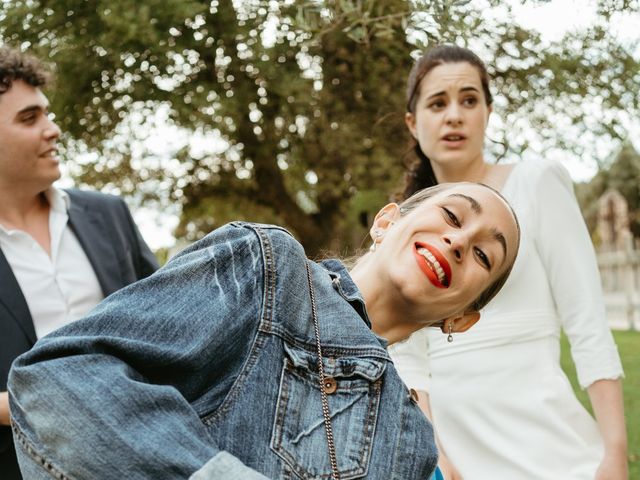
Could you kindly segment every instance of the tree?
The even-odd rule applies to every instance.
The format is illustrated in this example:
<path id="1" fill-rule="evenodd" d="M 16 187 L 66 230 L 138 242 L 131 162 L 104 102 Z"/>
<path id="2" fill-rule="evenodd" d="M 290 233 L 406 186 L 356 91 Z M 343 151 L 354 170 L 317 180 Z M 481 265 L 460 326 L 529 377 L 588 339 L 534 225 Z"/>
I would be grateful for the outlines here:
<path id="1" fill-rule="evenodd" d="M 497 156 L 502 149 L 517 156 L 533 143 L 555 144 L 580 154 L 585 131 L 614 138 L 623 135 L 616 112 L 639 113 L 638 97 L 631 93 L 638 81 L 638 63 L 608 31 L 608 22 L 617 10 L 638 8 L 632 1 L 619 6 L 602 1 L 600 21 L 588 32 L 574 33 L 558 44 L 547 44 L 539 36 L 516 25 L 501 2 L 370 0 L 313 1 L 149 0 L 103 0 L 7 1 L 0 5 L 0 36 L 13 43 L 19 42 L 56 63 L 59 81 L 51 93 L 52 106 L 67 136 L 67 158 L 77 181 L 101 188 L 114 188 L 148 202 L 161 200 L 159 209 L 178 202 L 183 208 L 177 235 L 192 240 L 230 219 L 240 218 L 282 224 L 290 228 L 313 254 L 323 248 L 352 248 L 365 236 L 367 215 L 381 204 L 400 181 L 406 141 L 403 114 L 405 80 L 412 62 L 408 52 L 442 40 L 469 45 L 488 61 L 498 95 L 496 106 L 506 126 L 493 133 L 498 140 Z M 186 143 L 175 147 L 170 159 L 159 158 L 145 142 L 156 119 L 161 116 L 187 137 L 208 139 L 208 147 L 196 151 Z M 607 113 L 595 125 L 583 105 L 595 102 Z M 503 16 L 489 22 L 482 12 L 502 9 Z"/>

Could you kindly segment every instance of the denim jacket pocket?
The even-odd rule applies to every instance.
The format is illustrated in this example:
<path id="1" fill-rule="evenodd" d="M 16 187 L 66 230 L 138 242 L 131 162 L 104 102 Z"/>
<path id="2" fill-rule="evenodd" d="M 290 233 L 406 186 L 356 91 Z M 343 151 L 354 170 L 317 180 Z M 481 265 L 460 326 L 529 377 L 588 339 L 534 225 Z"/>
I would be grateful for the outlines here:
<path id="1" fill-rule="evenodd" d="M 301 479 L 326 479 L 332 477 L 322 409 L 316 353 L 312 353 L 314 346 L 307 350 L 285 344 L 286 354 L 281 376 L 279 394 L 271 443 L 272 448 Z M 369 357 L 337 356 L 324 359 L 325 376 L 329 379 L 331 387 L 327 389 L 329 408 L 334 436 L 340 478 L 345 480 L 364 477 L 367 473 L 377 419 L 383 375 L 387 364 L 385 360 Z"/>

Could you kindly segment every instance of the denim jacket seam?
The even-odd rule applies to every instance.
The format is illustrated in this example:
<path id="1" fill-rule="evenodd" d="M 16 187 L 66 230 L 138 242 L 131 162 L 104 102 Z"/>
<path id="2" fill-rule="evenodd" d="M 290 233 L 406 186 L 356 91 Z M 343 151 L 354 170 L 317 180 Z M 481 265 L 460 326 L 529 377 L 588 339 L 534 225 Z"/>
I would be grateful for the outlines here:
<path id="1" fill-rule="evenodd" d="M 374 358 L 385 361 L 391 362 L 391 359 L 386 352 L 374 347 L 362 348 L 352 348 L 340 346 L 335 346 L 327 345 L 322 343 L 323 357 L 334 356 L 338 357 L 345 356 L 352 356 L 362 358 Z M 294 336 L 285 329 L 276 327 L 270 333 L 274 334 L 293 347 L 302 348 L 310 353 L 314 354 L 318 351 L 315 343 L 315 339 L 304 339 Z"/>
<path id="2" fill-rule="evenodd" d="M 55 478 L 61 480 L 73 480 L 73 478 L 65 474 L 61 471 L 36 450 L 36 449 L 19 428 L 15 422 L 11 421 L 11 425 L 13 432 L 15 441 L 19 443 L 32 460 L 39 465 Z"/>
<path id="3" fill-rule="evenodd" d="M 275 276 L 276 276 L 272 244 L 267 234 L 257 225 L 249 224 L 239 224 L 244 228 L 249 228 L 257 234 L 263 251 L 263 263 L 264 275 L 263 298 L 259 325 L 249 353 L 239 374 L 231 386 L 220 407 L 210 414 L 202 418 L 202 422 L 207 425 L 211 425 L 230 410 L 241 391 L 245 379 L 253 369 L 259 354 L 267 340 L 267 333 L 271 331 L 273 308 L 276 286 Z"/>

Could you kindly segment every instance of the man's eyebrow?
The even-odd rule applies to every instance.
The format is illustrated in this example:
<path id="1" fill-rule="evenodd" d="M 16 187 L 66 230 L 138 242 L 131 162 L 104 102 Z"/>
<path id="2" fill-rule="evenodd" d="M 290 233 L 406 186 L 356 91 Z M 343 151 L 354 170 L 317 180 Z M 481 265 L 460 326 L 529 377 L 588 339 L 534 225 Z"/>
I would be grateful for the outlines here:
<path id="1" fill-rule="evenodd" d="M 482 214 L 482 208 L 479 202 L 474 198 L 464 194 L 458 193 L 453 193 L 448 196 L 453 197 L 461 198 L 469 202 L 469 203 L 473 212 L 477 214 Z M 506 259 L 507 255 L 507 244 L 506 240 L 504 236 L 501 232 L 494 228 L 493 227 L 492 234 L 494 239 L 499 242 L 502 247 L 503 253 L 504 255 L 503 260 L 503 264 Z"/>
<path id="2" fill-rule="evenodd" d="M 30 105 L 18 111 L 18 115 L 25 114 L 23 113 L 28 113 L 40 111 L 47 111 L 48 107 L 49 106 L 35 105 Z"/>

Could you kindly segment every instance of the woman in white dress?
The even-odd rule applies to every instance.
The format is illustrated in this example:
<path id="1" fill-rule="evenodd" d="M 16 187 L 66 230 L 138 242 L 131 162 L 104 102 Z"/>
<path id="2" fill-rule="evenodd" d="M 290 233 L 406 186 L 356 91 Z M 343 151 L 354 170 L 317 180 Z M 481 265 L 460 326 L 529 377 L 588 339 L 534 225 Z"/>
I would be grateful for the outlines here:
<path id="1" fill-rule="evenodd" d="M 429 50 L 415 65 L 408 80 L 406 124 L 415 140 L 418 160 L 407 175 L 405 197 L 414 191 L 440 182 L 473 181 L 487 184 L 502 192 L 517 212 L 522 230 L 520 252 L 512 273 L 501 293 L 482 311 L 482 319 L 471 331 L 447 339 L 424 330 L 390 349 L 397 366 L 408 386 L 418 390 L 424 412 L 432 418 L 441 449 L 440 465 L 447 479 L 482 480 L 562 480 L 627 479 L 627 444 L 620 379 L 623 375 L 618 353 L 606 321 L 595 255 L 575 197 L 570 177 L 562 166 L 549 161 L 523 162 L 505 165 L 489 164 L 483 158 L 484 137 L 492 103 L 487 72 L 481 60 L 467 49 L 445 45 Z M 559 341 L 561 328 L 568 335 L 581 386 L 588 391 L 596 420 L 579 404 L 559 363 Z"/>

